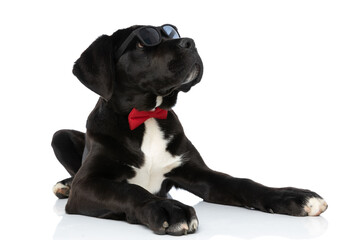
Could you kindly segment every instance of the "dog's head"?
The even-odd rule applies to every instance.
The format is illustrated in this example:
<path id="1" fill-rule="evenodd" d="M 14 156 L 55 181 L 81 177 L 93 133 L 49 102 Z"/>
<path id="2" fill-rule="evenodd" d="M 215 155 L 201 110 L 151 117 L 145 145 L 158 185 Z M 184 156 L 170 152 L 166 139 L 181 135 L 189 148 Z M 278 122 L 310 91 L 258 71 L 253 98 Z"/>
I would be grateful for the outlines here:
<path id="1" fill-rule="evenodd" d="M 160 31 L 161 39 L 158 44 L 151 46 L 145 46 L 136 35 L 131 37 L 135 30 L 145 26 L 134 26 L 129 28 L 118 30 L 110 36 L 104 35 L 95 40 L 81 55 L 74 65 L 73 72 L 76 77 L 87 87 L 108 101 L 116 104 L 120 110 L 129 111 L 133 108 L 140 110 L 150 110 L 157 106 L 165 109 L 169 109 L 175 104 L 179 91 L 187 92 L 193 86 L 201 80 L 203 69 L 202 61 L 198 53 L 193 40 L 189 38 L 171 38 Z M 119 56 L 119 48 L 122 49 Z"/>

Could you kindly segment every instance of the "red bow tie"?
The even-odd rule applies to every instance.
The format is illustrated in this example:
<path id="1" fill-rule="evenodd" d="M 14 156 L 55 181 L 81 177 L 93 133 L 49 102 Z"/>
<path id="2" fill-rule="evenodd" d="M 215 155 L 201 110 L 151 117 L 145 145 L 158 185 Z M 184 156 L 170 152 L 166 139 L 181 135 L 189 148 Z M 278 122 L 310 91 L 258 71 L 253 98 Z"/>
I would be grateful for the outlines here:
<path id="1" fill-rule="evenodd" d="M 133 108 L 128 117 L 129 125 L 131 130 L 134 130 L 148 119 L 150 118 L 165 119 L 167 118 L 167 115 L 168 111 L 163 109 L 157 108 L 153 111 L 138 111 L 137 109 Z"/>

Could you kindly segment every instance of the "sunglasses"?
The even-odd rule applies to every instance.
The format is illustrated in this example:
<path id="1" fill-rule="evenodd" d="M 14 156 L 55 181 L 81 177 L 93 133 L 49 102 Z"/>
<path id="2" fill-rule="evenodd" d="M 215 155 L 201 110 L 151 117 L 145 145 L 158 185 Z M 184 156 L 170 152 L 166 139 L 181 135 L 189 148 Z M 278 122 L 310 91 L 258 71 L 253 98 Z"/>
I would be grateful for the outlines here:
<path id="1" fill-rule="evenodd" d="M 126 39 L 118 49 L 116 53 L 116 59 L 119 59 L 126 49 L 132 40 L 136 37 L 138 38 L 142 45 L 150 47 L 158 45 L 162 40 L 162 36 L 164 36 L 171 39 L 176 39 L 180 38 L 180 34 L 178 32 L 176 27 L 172 25 L 168 24 L 165 24 L 160 27 L 146 26 L 141 27 L 134 30 Z"/>

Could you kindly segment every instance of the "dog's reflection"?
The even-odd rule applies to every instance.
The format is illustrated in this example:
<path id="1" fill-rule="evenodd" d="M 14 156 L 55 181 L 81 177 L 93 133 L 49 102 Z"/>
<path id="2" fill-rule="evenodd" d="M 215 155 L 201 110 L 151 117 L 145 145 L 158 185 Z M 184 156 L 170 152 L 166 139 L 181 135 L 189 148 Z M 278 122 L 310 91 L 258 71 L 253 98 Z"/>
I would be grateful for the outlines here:
<path id="1" fill-rule="evenodd" d="M 212 204 L 201 201 L 194 206 L 199 217 L 200 221 L 199 232 L 185 237 L 188 239 L 217 239 L 217 237 L 227 238 L 224 236 L 244 238 L 255 238 L 265 236 L 270 236 L 294 239 L 305 238 L 314 238 L 320 236 L 326 231 L 328 223 L 324 217 L 294 217 L 283 215 L 262 213 L 262 212 L 227 206 Z M 119 239 L 141 239 L 146 233 L 146 239 L 158 239 L 159 236 L 149 233 L 150 230 L 141 225 L 132 225 L 123 221 L 107 220 L 77 215 L 71 215 L 65 214 L 64 208 L 67 200 L 57 200 L 54 207 L 54 211 L 62 218 L 55 230 L 53 239 Z"/>

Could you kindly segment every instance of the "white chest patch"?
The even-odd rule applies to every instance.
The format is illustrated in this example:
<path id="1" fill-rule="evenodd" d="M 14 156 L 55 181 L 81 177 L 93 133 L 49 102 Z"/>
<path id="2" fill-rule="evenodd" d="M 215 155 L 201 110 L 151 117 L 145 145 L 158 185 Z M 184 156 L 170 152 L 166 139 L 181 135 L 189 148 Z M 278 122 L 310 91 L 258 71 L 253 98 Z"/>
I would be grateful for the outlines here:
<path id="1" fill-rule="evenodd" d="M 166 149 L 170 139 L 165 139 L 164 135 L 155 119 L 151 118 L 145 122 L 145 130 L 142 143 L 141 149 L 144 154 L 144 165 L 139 168 L 134 168 L 136 174 L 134 178 L 128 180 L 129 183 L 138 185 L 142 187 L 152 193 L 156 193 L 160 191 L 162 182 L 166 179 L 164 175 L 173 169 L 181 165 L 182 156 L 174 156 L 169 153 Z"/>

